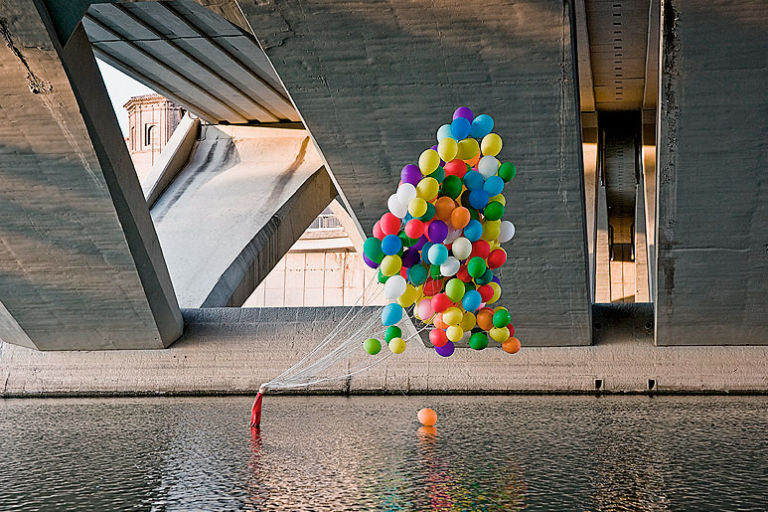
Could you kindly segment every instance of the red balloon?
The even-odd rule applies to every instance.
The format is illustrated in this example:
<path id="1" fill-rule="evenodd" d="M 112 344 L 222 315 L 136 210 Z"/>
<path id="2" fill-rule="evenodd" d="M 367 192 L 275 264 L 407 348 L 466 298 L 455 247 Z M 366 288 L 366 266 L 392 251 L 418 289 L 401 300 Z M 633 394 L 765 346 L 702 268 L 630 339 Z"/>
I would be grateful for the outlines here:
<path id="1" fill-rule="evenodd" d="M 386 236 L 382 231 L 380 221 L 378 221 L 374 224 L 373 228 L 372 233 L 373 231 L 373 236 L 378 239 L 381 240 Z"/>
<path id="2" fill-rule="evenodd" d="M 467 164 L 461 160 L 455 159 L 445 164 L 444 168 L 446 175 L 454 175 L 460 178 L 463 178 L 467 171 Z"/>
<path id="3" fill-rule="evenodd" d="M 470 254 L 469 258 L 478 257 L 485 259 L 489 256 L 490 250 L 490 245 L 487 241 L 483 240 L 478 240 L 472 243 L 472 250 Z"/>
<path id="4" fill-rule="evenodd" d="M 494 292 L 493 288 L 488 285 L 484 285 L 477 288 L 477 290 L 481 297 L 482 302 L 486 302 L 493 297 Z"/>
<path id="5" fill-rule="evenodd" d="M 510 338 L 514 336 L 515 330 L 514 326 L 510 323 L 507 327 L 509 331 L 510 335 Z"/>
<path id="6" fill-rule="evenodd" d="M 434 329 L 430 331 L 429 336 L 430 342 L 436 347 L 440 347 L 445 345 L 449 341 L 446 334 L 444 330 L 440 329 Z"/>
<path id="7" fill-rule="evenodd" d="M 424 284 L 422 289 L 423 293 L 426 297 L 430 297 L 435 295 L 439 293 L 442 289 L 443 285 L 442 279 L 435 280 L 430 278 L 428 278 Z"/>
<path id="8" fill-rule="evenodd" d="M 402 266 L 399 272 L 400 276 L 407 280 L 406 281 L 406 283 L 408 278 L 407 275 L 407 271 L 408 269 L 406 267 Z"/>
<path id="9" fill-rule="evenodd" d="M 469 274 L 467 269 L 466 264 L 462 264 L 459 270 L 456 275 L 457 278 L 464 282 L 468 282 L 472 281 L 472 277 Z"/>
<path id="10" fill-rule="evenodd" d="M 504 265 L 507 259 L 507 255 L 505 251 L 501 249 L 496 249 L 490 253 L 487 258 L 487 264 L 489 268 L 493 269 L 498 268 Z"/>
<path id="11" fill-rule="evenodd" d="M 416 219 L 412 219 L 406 223 L 405 230 L 406 235 L 412 239 L 416 239 L 423 235 L 425 231 L 425 224 L 420 220 Z"/>
<path id="12" fill-rule="evenodd" d="M 434 311 L 442 313 L 454 304 L 452 302 L 445 293 L 437 293 L 431 300 L 431 304 Z"/>
<path id="13" fill-rule="evenodd" d="M 395 235 L 399 232 L 401 225 L 401 220 L 390 212 L 384 214 L 380 220 L 380 224 L 382 232 L 386 235 Z"/>

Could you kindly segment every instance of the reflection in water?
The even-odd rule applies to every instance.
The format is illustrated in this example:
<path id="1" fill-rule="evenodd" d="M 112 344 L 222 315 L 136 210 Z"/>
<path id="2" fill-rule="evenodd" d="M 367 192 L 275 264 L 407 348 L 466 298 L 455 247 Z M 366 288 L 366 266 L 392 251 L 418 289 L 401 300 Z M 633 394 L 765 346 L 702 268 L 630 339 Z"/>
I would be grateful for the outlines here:
<path id="1" fill-rule="evenodd" d="M 764 510 L 768 497 L 767 397 L 438 397 L 271 397 L 261 430 L 248 431 L 248 397 L 81 400 L 0 400 L 0 510 L 200 510 L 435 511 L 579 510 L 602 511 L 665 510 Z M 414 412 L 426 404 L 436 409 L 441 419 L 438 428 L 419 428 Z"/>

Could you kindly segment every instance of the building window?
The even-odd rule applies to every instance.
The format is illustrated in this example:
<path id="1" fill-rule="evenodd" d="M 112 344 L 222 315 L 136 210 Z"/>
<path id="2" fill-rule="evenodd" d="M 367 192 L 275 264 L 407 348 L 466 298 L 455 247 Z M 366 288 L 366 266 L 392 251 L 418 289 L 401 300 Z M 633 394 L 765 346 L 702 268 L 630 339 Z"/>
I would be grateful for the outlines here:
<path id="1" fill-rule="evenodd" d="M 156 125 L 145 125 L 145 135 L 144 146 L 151 146 L 156 135 Z"/>

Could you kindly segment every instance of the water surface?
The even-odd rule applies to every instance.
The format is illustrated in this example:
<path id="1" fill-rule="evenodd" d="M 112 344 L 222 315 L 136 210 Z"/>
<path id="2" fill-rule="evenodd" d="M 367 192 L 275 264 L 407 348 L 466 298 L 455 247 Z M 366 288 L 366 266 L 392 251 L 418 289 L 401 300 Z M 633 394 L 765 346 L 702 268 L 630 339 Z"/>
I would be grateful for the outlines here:
<path id="1" fill-rule="evenodd" d="M 270 510 L 335 511 L 358 510 L 403 511 L 520 510 L 628 511 L 637 510 L 766 510 L 768 503 L 768 397 L 587 397 L 530 396 L 444 397 L 265 397 L 262 430 L 254 436 L 247 427 L 251 399 L 245 397 L 100 399 L 0 400 L 0 510 Z M 435 432 L 420 431 L 414 413 L 424 405 L 436 409 L 440 418 Z"/>

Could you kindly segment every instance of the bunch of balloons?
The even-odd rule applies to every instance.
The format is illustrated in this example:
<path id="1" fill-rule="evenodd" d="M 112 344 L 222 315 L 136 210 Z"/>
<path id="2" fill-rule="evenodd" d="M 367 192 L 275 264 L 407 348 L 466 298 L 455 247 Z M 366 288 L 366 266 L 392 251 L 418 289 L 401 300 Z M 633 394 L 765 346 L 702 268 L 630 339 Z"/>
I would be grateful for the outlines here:
<path id="1" fill-rule="evenodd" d="M 372 236 L 365 241 L 363 249 L 365 264 L 379 270 L 378 279 L 384 286 L 385 297 L 392 301 L 382 309 L 381 320 L 387 328 L 384 339 L 393 353 L 400 354 L 407 348 L 400 328 L 395 325 L 403 318 L 405 308 L 413 307 L 413 315 L 432 328 L 428 336 L 438 354 L 447 357 L 454 353 L 455 343 L 467 337 L 469 347 L 480 351 L 488 346 L 489 338 L 500 343 L 504 351 L 515 354 L 520 348 L 520 342 L 515 336 L 509 311 L 503 307 L 492 307 L 501 297 L 500 279 L 493 273 L 505 264 L 508 253 L 500 246 L 514 237 L 515 227 L 510 221 L 503 221 L 506 201 L 502 194 L 505 184 L 516 176 L 516 168 L 512 163 L 499 161 L 498 156 L 502 148 L 502 138 L 493 132 L 494 122 L 490 115 L 482 114 L 475 117 L 468 107 L 460 107 L 454 112 L 452 122 L 437 129 L 437 145 L 422 152 L 417 165 L 409 164 L 402 168 L 400 185 L 387 201 L 389 211 L 374 224 Z M 376 354 L 382 349 L 382 342 L 370 337 L 362 343 L 369 354 Z"/>

